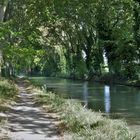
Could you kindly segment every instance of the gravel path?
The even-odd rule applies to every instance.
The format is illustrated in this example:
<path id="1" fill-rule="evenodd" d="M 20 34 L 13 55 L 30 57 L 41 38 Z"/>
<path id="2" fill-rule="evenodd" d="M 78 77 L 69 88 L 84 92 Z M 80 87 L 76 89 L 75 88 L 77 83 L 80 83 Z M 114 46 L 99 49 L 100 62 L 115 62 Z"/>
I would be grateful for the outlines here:
<path id="1" fill-rule="evenodd" d="M 33 96 L 32 94 L 28 94 L 25 87 L 24 88 L 24 84 L 20 83 L 19 86 L 20 93 L 18 102 L 16 103 L 17 104 L 10 109 L 12 110 L 5 115 L 8 117 L 8 123 L 7 127 L 8 127 L 10 131 L 8 134 L 9 137 L 13 140 L 60 140 L 60 138 L 58 135 L 58 133 L 56 125 L 55 125 L 57 121 L 53 118 L 48 115 L 48 114 L 43 112 L 39 107 L 35 107 L 35 103 L 33 101 Z"/>

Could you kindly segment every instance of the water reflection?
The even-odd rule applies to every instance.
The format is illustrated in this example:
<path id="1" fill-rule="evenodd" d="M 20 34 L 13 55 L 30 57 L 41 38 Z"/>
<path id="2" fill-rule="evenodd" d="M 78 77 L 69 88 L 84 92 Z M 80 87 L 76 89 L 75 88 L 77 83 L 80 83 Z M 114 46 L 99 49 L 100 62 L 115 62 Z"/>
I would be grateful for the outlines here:
<path id="1" fill-rule="evenodd" d="M 78 99 L 84 103 L 84 106 L 94 110 L 95 111 L 99 111 L 109 113 L 116 113 L 125 118 L 132 123 L 138 122 L 136 123 L 140 124 L 140 89 L 132 87 L 116 85 L 111 85 L 111 87 L 107 85 L 97 83 L 89 82 L 78 81 L 68 80 L 56 78 L 38 78 L 36 77 L 31 80 L 40 85 L 46 84 L 47 88 L 52 90 L 58 94 L 63 96 L 66 98 Z"/>
<path id="2" fill-rule="evenodd" d="M 88 108 L 88 82 L 84 82 L 83 89 L 83 95 L 84 107 Z"/>
<path id="3" fill-rule="evenodd" d="M 104 98 L 105 108 L 105 112 L 108 113 L 110 112 L 111 106 L 110 93 L 110 87 L 105 85 L 104 90 Z"/>

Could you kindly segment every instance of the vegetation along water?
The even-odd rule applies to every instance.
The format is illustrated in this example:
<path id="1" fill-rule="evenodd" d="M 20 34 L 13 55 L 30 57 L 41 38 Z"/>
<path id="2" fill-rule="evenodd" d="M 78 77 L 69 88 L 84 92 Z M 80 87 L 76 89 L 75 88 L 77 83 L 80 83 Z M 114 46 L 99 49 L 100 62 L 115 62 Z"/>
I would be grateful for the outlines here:
<path id="1" fill-rule="evenodd" d="M 8 113 L 8 117 L 13 110 L 17 116 L 25 111 L 26 116 L 29 120 L 30 111 L 34 114 L 41 113 L 40 107 L 34 108 L 34 94 L 31 95 L 31 99 L 28 95 L 29 90 L 25 78 L 26 76 L 27 79 L 31 77 L 33 84 L 38 85 L 49 92 L 50 91 L 54 92 L 52 96 L 57 94 L 62 100 L 76 99 L 81 102 L 80 109 L 82 113 L 85 111 L 90 116 L 94 115 L 95 111 L 100 112 L 100 117 L 103 116 L 110 117 L 114 119 L 122 119 L 126 120 L 129 126 L 139 134 L 140 122 L 140 89 L 139 91 L 140 83 L 140 0 L 51 0 L 26 0 L 22 1 L 18 0 L 0 0 L 0 118 L 8 120 L 4 113 Z M 118 139 L 124 139 L 124 135 L 128 138 L 134 139 L 136 137 L 129 137 L 129 131 L 121 131 L 123 135 L 120 135 Z M 109 122 L 103 121 L 99 126 L 103 126 L 102 133 L 108 125 L 104 125 Z M 87 132 L 92 131 L 91 129 L 81 129 Z M 42 79 L 36 77 L 52 77 Z M 111 123 L 115 128 L 119 128 L 113 123 Z M 96 139 L 103 139 L 103 137 L 98 137 L 97 135 Z M 43 95 L 44 99 L 47 101 L 49 100 Z M 95 137 L 98 131 L 94 131 Z M 80 137 L 84 138 L 81 132 Z M 114 138 L 111 134 L 110 139 Z M 53 99 L 50 103 L 55 102 Z M 121 127 L 126 126 L 124 123 Z M 88 128 L 82 125 L 81 125 L 81 127 Z M 116 129 L 113 128 L 117 135 Z M 27 101 L 27 105 L 23 103 Z M 30 117 L 34 120 L 34 116 Z M 85 133 L 89 135 L 93 133 Z M 77 120 L 75 123 L 79 123 Z M 94 137 L 89 138 L 93 139 Z"/>

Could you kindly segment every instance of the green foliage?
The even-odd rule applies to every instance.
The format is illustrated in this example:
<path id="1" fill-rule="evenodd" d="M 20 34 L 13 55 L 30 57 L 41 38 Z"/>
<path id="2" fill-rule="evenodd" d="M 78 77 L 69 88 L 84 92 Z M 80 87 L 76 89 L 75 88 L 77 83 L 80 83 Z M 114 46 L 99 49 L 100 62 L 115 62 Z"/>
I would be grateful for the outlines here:
<path id="1" fill-rule="evenodd" d="M 19 2 L 19 0 L 13 0 L 8 2 L 4 15 L 4 22 L 0 22 L 0 38 L 1 48 L 3 48 L 3 71 L 4 75 L 11 75 L 11 70 L 14 75 L 23 72 L 30 75 L 37 74 L 51 76 L 67 76 L 80 79 L 86 77 L 90 79 L 95 75 L 100 76 L 105 73 L 105 67 L 109 68 L 109 74 L 115 75 L 114 74 L 132 79 L 138 78 L 139 73 L 139 61 L 140 56 L 139 45 L 139 41 L 140 5 L 139 1 L 135 0 L 78 0 L 74 1 L 66 0 L 55 0 L 51 1 L 47 0 L 40 0 L 39 2 L 36 0 L 25 1 Z M 104 61 L 103 52 L 107 60 L 107 65 Z"/>
<path id="2" fill-rule="evenodd" d="M 17 96 L 18 90 L 15 84 L 11 81 L 5 80 L 1 80 L 0 83 L 0 98 L 5 99 L 9 99 L 10 101 L 11 98 L 15 98 L 16 94 Z"/>

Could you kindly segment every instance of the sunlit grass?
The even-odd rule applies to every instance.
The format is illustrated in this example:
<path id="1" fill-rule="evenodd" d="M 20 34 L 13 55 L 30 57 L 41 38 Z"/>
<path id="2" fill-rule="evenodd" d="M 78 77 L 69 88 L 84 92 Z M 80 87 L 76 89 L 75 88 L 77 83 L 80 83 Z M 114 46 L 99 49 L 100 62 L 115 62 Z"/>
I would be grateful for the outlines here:
<path id="1" fill-rule="evenodd" d="M 136 140 L 137 139 L 135 135 L 131 133 L 125 121 L 123 120 L 112 120 L 108 118 L 104 117 L 99 113 L 85 108 L 78 102 L 76 100 L 64 99 L 55 94 L 51 92 L 40 91 L 39 89 L 35 91 L 39 93 L 36 97 L 36 102 L 41 105 L 46 105 L 47 107 L 47 111 L 50 111 L 59 113 L 62 124 L 61 129 L 63 129 L 64 133 L 64 139 L 69 140 L 132 140 Z"/>

